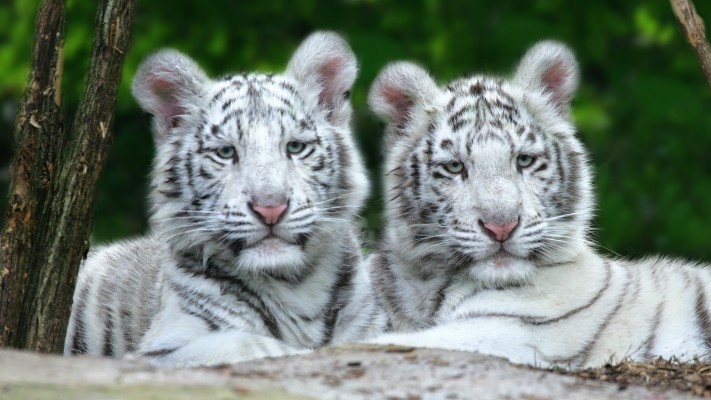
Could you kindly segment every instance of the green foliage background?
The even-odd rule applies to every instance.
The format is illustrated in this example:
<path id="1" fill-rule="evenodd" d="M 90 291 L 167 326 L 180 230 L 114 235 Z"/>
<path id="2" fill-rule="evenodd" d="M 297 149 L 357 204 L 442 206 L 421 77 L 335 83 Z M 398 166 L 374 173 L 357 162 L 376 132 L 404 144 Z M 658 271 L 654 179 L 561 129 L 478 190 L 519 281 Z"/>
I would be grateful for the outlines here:
<path id="1" fill-rule="evenodd" d="M 366 92 L 376 73 L 389 61 L 405 59 L 420 63 L 442 82 L 473 72 L 510 73 L 526 49 L 540 39 L 552 38 L 567 42 L 575 51 L 582 67 L 582 84 L 573 107 L 582 140 L 588 145 L 595 166 L 599 208 L 595 234 L 603 250 L 631 256 L 661 253 L 711 260 L 711 90 L 706 86 L 699 67 L 675 22 L 668 0 L 625 2 L 617 0 L 574 2 L 561 0 L 511 1 L 408 1 L 371 0 L 227 1 L 143 1 L 139 2 L 133 34 L 133 44 L 125 64 L 114 126 L 115 138 L 100 186 L 93 239 L 102 242 L 140 233 L 146 229 L 145 202 L 148 173 L 153 152 L 148 117 L 142 114 L 130 95 L 129 85 L 140 60 L 159 47 L 174 47 L 194 57 L 210 75 L 249 70 L 280 71 L 302 39 L 317 28 L 342 32 L 359 58 L 361 70 L 353 95 L 356 116 L 354 126 L 374 177 L 379 174 L 381 127 L 365 107 Z M 0 3 L 0 197 L 0 209 L 5 205 L 14 113 L 26 83 L 37 0 L 16 0 L 14 4 Z M 73 113 L 82 92 L 93 33 L 95 1 L 69 0 L 63 84 L 63 97 L 67 113 Z M 365 213 L 371 231 L 377 232 L 380 223 L 378 190 Z M 698 11 L 711 25 L 711 1 L 696 0 Z"/>

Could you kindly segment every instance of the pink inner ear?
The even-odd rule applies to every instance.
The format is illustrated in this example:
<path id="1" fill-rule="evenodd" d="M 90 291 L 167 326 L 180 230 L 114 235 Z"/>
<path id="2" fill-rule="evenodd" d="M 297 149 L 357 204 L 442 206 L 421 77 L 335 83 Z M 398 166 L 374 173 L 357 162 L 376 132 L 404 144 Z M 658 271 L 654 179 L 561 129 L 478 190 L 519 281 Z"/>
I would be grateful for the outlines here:
<path id="1" fill-rule="evenodd" d="M 339 73 L 343 68 L 344 60 L 340 58 L 332 58 L 319 68 L 320 79 L 323 86 L 321 93 L 319 95 L 319 102 L 321 105 L 325 105 L 333 108 L 335 99 L 341 94 L 335 92 L 339 89 L 337 82 L 337 77 Z"/>
<path id="2" fill-rule="evenodd" d="M 151 88 L 158 100 L 158 104 L 160 116 L 165 119 L 168 125 L 172 128 L 176 127 L 181 120 L 177 116 L 184 114 L 186 110 L 181 106 L 176 94 L 175 82 L 157 78 L 151 81 Z"/>
<path id="3" fill-rule="evenodd" d="M 408 118 L 412 107 L 414 103 L 410 97 L 400 89 L 396 87 L 388 85 L 384 85 L 381 90 L 381 94 L 390 105 L 395 108 L 396 114 L 393 122 L 400 127 L 404 125 Z"/>
<path id="4" fill-rule="evenodd" d="M 561 90 L 568 75 L 566 69 L 559 63 L 555 63 L 544 72 L 542 76 L 542 81 L 546 88 L 547 92 L 550 93 L 555 104 L 559 106 L 566 101 L 564 93 Z"/>

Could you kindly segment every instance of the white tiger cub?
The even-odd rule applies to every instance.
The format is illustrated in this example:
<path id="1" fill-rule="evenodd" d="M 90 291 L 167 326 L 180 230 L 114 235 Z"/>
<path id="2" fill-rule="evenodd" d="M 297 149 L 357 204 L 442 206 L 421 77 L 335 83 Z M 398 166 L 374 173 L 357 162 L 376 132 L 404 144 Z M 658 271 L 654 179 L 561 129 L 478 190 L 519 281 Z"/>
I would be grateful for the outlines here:
<path id="1" fill-rule="evenodd" d="M 359 340 L 381 331 L 387 322 L 373 295 L 353 221 L 369 190 L 364 167 L 351 135 L 349 92 L 357 74 L 356 59 L 346 42 L 335 33 L 321 32 L 309 36 L 295 53 L 284 74 L 238 74 L 211 81 L 190 58 L 174 50 L 163 50 L 149 57 L 139 67 L 132 90 L 142 108 L 152 115 L 157 152 L 152 177 L 152 234 L 92 251 L 80 271 L 64 353 L 119 356 L 132 352 L 151 358 L 156 364 L 170 366 L 211 365 L 262 357 L 292 354 L 330 343 Z"/>
<path id="2" fill-rule="evenodd" d="M 397 331 L 380 337 L 373 342 L 481 352 L 506 358 L 516 363 L 574 368 L 597 366 L 626 359 L 645 361 L 658 357 L 710 361 L 711 337 L 711 270 L 706 266 L 661 258 L 638 261 L 612 260 L 597 254 L 586 239 L 594 205 L 590 169 L 585 150 L 577 137 L 568 112 L 580 75 L 573 53 L 559 42 L 541 42 L 526 52 L 512 80 L 480 75 L 457 80 L 440 89 L 422 68 L 405 62 L 386 66 L 372 86 L 369 102 L 373 111 L 388 122 L 385 188 L 387 227 L 383 247 L 371 266 L 374 283 Z"/>

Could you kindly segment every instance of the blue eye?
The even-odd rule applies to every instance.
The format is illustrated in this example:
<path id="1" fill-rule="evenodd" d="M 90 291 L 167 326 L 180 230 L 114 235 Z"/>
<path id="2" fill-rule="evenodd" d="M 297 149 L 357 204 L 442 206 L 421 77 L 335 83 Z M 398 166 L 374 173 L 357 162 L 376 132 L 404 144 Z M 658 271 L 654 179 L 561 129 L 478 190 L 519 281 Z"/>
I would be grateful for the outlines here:
<path id="1" fill-rule="evenodd" d="M 219 148 L 216 152 L 218 156 L 225 159 L 229 159 L 234 157 L 236 153 L 236 149 L 232 146 L 224 146 Z"/>
<path id="2" fill-rule="evenodd" d="M 524 168 L 528 167 L 533 164 L 534 160 L 535 162 L 535 157 L 530 155 L 524 154 L 522 154 L 517 157 L 517 165 L 522 168 Z"/>
<path id="3" fill-rule="evenodd" d="M 464 169 L 464 164 L 460 161 L 451 161 L 445 164 L 444 165 L 445 169 L 449 172 L 453 174 L 457 174 L 461 173 Z"/>
<path id="4" fill-rule="evenodd" d="M 299 141 L 289 141 L 286 146 L 287 150 L 288 153 L 294 155 L 303 152 L 306 147 L 306 143 Z"/>

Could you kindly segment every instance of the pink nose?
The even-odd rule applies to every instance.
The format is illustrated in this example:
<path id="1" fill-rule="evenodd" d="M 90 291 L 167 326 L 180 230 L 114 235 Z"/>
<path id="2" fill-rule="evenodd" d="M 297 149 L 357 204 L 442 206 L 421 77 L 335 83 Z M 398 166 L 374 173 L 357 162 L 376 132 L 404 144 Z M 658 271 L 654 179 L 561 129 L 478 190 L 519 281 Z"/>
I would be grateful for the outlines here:
<path id="1" fill-rule="evenodd" d="M 276 224 L 284 213 L 287 208 L 287 204 L 282 204 L 277 206 L 271 207 L 267 207 L 259 206 L 255 205 L 251 207 L 253 211 L 257 214 L 264 223 L 268 225 L 272 225 Z"/>
<path id="2" fill-rule="evenodd" d="M 508 239 L 511 233 L 518 224 L 518 221 L 514 221 L 504 225 L 498 225 L 491 223 L 483 223 L 482 225 L 489 236 L 498 241 L 502 242 Z"/>

